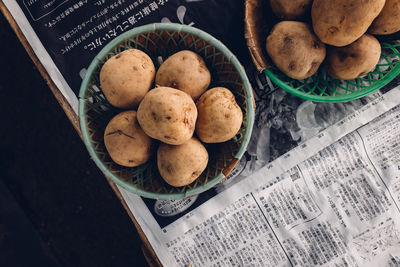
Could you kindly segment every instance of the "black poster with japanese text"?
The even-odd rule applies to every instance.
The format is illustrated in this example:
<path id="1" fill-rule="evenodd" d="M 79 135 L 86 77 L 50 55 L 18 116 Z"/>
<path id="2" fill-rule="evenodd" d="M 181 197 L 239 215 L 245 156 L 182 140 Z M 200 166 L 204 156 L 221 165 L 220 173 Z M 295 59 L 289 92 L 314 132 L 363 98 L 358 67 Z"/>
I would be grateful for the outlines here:
<path id="1" fill-rule="evenodd" d="M 171 22 L 189 25 L 199 28 L 209 33 L 227 45 L 243 64 L 247 64 L 249 60 L 243 33 L 244 2 L 240 0 L 17 0 L 39 38 L 73 91 L 78 94 L 82 78 L 79 73 L 87 67 L 98 52 L 108 43 L 117 36 L 135 27 L 156 22 Z"/>

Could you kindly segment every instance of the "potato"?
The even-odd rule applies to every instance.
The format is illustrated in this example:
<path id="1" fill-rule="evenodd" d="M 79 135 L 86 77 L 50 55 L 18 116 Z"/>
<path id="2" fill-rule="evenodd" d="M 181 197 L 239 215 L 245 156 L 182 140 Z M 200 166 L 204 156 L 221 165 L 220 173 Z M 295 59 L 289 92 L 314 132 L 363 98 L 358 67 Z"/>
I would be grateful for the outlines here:
<path id="1" fill-rule="evenodd" d="M 155 67 L 150 57 L 140 50 L 134 49 L 128 49 L 108 59 L 103 66 L 100 72 L 100 82 L 101 88 L 105 96 L 109 103 L 116 107 L 126 109 L 130 108 L 135 109 L 148 91 L 149 91 L 153 83 L 155 74 Z"/>
<path id="2" fill-rule="evenodd" d="M 159 88 L 152 89 L 144 98 L 140 104 L 138 110 L 138 119 L 139 123 L 146 134 L 153 138 L 172 145 L 178 145 L 182 144 L 191 138 L 194 132 L 197 115 L 197 111 L 195 103 L 189 95 L 179 90 L 167 87 L 157 87 Z"/>
<path id="3" fill-rule="evenodd" d="M 177 146 L 165 144 L 160 145 L 157 152 L 157 163 L 159 171 L 164 180 L 169 184 L 176 187 L 184 186 L 189 184 L 199 177 L 206 167 L 208 162 L 208 153 L 204 146 L 195 138 L 193 137 L 182 144 Z"/>
<path id="4" fill-rule="evenodd" d="M 386 0 L 385 4 L 382 10 L 378 16 L 373 22 L 369 29 L 369 33 L 373 34 L 382 35 L 386 35 L 394 33 L 400 30 L 400 1 L 396 0 Z"/>
<path id="5" fill-rule="evenodd" d="M 345 47 L 333 47 L 329 48 L 327 54 L 326 67 L 329 74 L 336 78 L 344 80 L 351 80 L 361 76 L 363 76 L 374 69 L 380 58 L 381 52 L 381 46 L 377 39 L 371 35 L 365 34 L 355 42 Z"/>
<path id="6" fill-rule="evenodd" d="M 311 8 L 312 2 L 312 0 L 270 0 L 270 3 L 272 10 L 276 16 L 282 19 L 287 20 L 293 20 L 302 18 L 308 13 Z"/>
<path id="7" fill-rule="evenodd" d="M 184 50 L 170 56 L 160 67 L 157 72 L 155 81 L 157 86 L 164 86 L 178 89 L 187 93 L 195 100 L 208 88 L 211 80 L 211 74 L 202 58 L 194 52 L 188 50 Z"/>
<path id="8" fill-rule="evenodd" d="M 303 22 L 289 21 L 284 21 L 275 25 L 267 38 L 266 45 L 267 53 L 278 68 L 288 76 L 295 79 L 304 79 L 314 75 L 325 58 L 326 50 L 325 45 L 314 35 L 310 26 Z"/>
<path id="9" fill-rule="evenodd" d="M 229 89 L 221 87 L 216 87 L 205 92 L 199 99 L 197 103 L 198 113 L 198 118 L 196 124 L 196 133 L 200 139 L 202 141 L 206 143 L 218 143 L 227 141 L 234 137 L 241 127 L 243 118 L 242 112 L 235 100 L 235 97 Z"/>
<path id="10" fill-rule="evenodd" d="M 128 167 L 134 167 L 145 163 L 150 158 L 152 150 L 152 139 L 145 134 L 137 122 L 137 115 L 136 111 L 125 111 L 115 116 L 108 124 L 104 133 L 104 141 L 107 151 L 114 162 L 120 165 Z"/>
<path id="11" fill-rule="evenodd" d="M 377 17 L 384 6 L 386 0 L 314 0 L 312 7 L 312 20 L 314 31 L 321 41 L 327 44 L 340 47 L 348 45 L 360 38 L 367 30 L 375 18 Z"/>

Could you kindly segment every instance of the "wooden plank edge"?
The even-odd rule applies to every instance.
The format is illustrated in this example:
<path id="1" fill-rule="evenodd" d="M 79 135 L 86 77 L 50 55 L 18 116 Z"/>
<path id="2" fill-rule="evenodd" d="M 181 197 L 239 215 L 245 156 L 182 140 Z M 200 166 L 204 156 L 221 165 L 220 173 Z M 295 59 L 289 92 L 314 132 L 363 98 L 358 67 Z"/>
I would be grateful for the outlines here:
<path id="1" fill-rule="evenodd" d="M 79 125 L 79 120 L 78 115 L 74 112 L 72 108 L 66 99 L 59 90 L 52 80 L 44 67 L 34 52 L 32 48 L 16 22 L 2 0 L 0 0 L 0 10 L 8 22 L 18 38 L 42 76 L 45 80 L 56 99 L 62 108 L 78 134 L 82 140 L 82 137 Z M 141 239 L 144 244 L 147 251 L 144 255 L 150 266 L 162 266 L 154 250 L 151 246 L 148 240 L 135 218 L 127 205 L 120 192 L 114 183 L 106 177 L 105 177 L 124 207 L 135 226 L 138 232 Z M 153 257 L 150 262 L 149 256 Z"/>
<path id="2" fill-rule="evenodd" d="M 162 265 L 156 254 L 154 250 L 151 246 L 146 236 L 132 213 L 129 208 L 122 196 L 118 188 L 115 183 L 113 183 L 110 179 L 106 177 L 111 187 L 115 192 L 117 196 L 120 200 L 126 211 L 133 222 L 137 230 L 139 235 L 143 242 L 147 250 L 145 254 L 144 255 L 150 266 L 154 267 L 157 266 L 157 267 L 162 266 Z M 152 259 L 151 262 L 147 259 L 150 255 Z"/>

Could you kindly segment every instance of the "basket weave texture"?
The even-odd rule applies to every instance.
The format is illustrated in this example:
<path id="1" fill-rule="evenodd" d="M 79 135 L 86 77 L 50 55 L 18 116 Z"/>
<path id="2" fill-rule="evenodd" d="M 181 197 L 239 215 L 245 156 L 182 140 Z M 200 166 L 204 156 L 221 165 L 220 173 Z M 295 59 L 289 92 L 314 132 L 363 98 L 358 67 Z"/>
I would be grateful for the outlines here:
<path id="1" fill-rule="evenodd" d="M 395 78 L 400 72 L 400 41 L 399 35 L 379 38 L 382 49 L 382 53 L 381 58 L 376 68 L 363 77 L 352 80 L 346 81 L 336 79 L 327 74 L 322 65 L 316 74 L 309 78 L 304 80 L 296 80 L 287 76 L 271 64 L 265 48 L 266 37 L 273 26 L 278 21 L 272 12 L 268 1 L 258 0 L 246 0 L 245 5 L 245 35 L 248 47 L 254 63 L 257 69 L 262 72 L 280 87 L 288 92 L 304 99 L 321 102 L 342 102 L 357 99 L 383 87 Z"/>
<path id="2" fill-rule="evenodd" d="M 116 38 L 99 53 L 89 67 L 81 87 L 79 112 L 81 128 L 85 143 L 93 160 L 102 171 L 117 184 L 134 193 L 148 198 L 161 199 L 177 199 L 198 194 L 210 188 L 222 180 L 233 169 L 244 152 L 250 137 L 254 120 L 254 111 L 252 89 L 244 71 L 239 62 L 224 45 L 211 36 L 195 28 L 179 24 L 165 23 L 157 23 L 136 28 Z M 177 188 L 169 185 L 161 178 L 157 169 L 156 158 L 155 154 L 146 164 L 133 168 L 123 167 L 114 163 L 109 156 L 105 148 L 103 138 L 105 127 L 112 117 L 122 111 L 110 105 L 106 100 L 100 88 L 99 73 L 104 62 L 111 57 L 127 49 L 136 48 L 148 54 L 152 59 L 157 69 L 160 65 L 159 61 L 160 57 L 165 60 L 169 56 L 181 50 L 190 50 L 202 56 L 211 73 L 212 79 L 210 88 L 218 86 L 229 88 L 234 94 L 239 105 L 243 112 L 243 123 L 237 135 L 230 141 L 219 144 L 205 144 L 209 154 L 209 162 L 207 168 L 197 180 L 189 185 Z"/>

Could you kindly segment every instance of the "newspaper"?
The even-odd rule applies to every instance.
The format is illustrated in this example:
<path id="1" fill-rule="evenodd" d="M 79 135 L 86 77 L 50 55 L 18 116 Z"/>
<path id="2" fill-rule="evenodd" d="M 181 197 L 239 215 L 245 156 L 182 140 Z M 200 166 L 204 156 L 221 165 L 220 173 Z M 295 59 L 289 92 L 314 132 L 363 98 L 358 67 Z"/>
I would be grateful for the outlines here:
<path id="1" fill-rule="evenodd" d="M 289 266 L 400 266 L 400 159 L 400 107 L 399 102 L 400 88 L 396 87 L 346 116 L 333 125 L 311 137 L 245 178 L 246 166 L 239 175 L 196 197 L 177 201 L 158 201 L 142 199 L 122 189 L 122 194 L 135 215 L 146 228 L 145 233 L 154 246 L 158 256 L 165 266 Z M 251 164 L 251 160 L 241 165 Z"/>
<path id="2" fill-rule="evenodd" d="M 242 55 L 241 60 L 252 83 L 256 99 L 256 122 L 247 152 L 225 182 L 197 196 L 175 201 L 145 199 L 119 188 L 125 200 L 164 266 L 400 266 L 400 78 L 396 79 L 384 88 L 364 98 L 346 103 L 332 104 L 315 103 L 295 97 L 274 86 L 264 75 L 258 73 L 252 66 L 245 48 L 242 32 L 229 26 L 238 21 L 241 26 L 243 3 L 239 1 L 185 0 L 130 1 L 120 0 L 107 1 L 65 0 L 3 0 L 50 76 L 76 112 L 79 84 L 92 57 L 103 47 L 116 31 L 124 31 L 141 24 L 158 21 L 183 23 L 200 27 L 222 40 L 235 52 Z M 85 34 L 84 28 L 91 29 L 104 23 L 104 27 L 74 46 L 67 34 Z"/>

